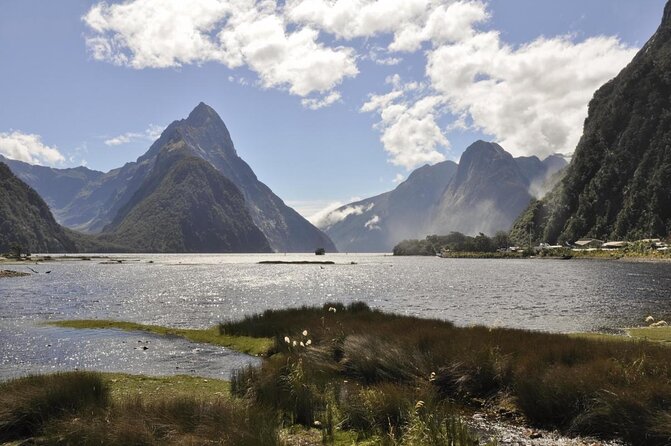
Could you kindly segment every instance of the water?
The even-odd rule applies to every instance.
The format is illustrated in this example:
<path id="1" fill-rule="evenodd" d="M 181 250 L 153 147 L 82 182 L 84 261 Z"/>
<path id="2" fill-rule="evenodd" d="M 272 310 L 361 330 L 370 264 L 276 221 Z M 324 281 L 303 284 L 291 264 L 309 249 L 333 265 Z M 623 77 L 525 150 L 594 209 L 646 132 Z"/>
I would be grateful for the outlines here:
<path id="1" fill-rule="evenodd" d="M 100 264 L 100 260 L 56 262 L 30 265 L 41 274 L 0 280 L 0 379 L 30 373 L 79 368 L 154 374 L 188 373 L 225 378 L 234 369 L 259 360 L 221 348 L 195 344 L 186 341 L 111 330 L 72 330 L 43 326 L 48 320 L 102 318 L 179 327 L 201 328 L 267 309 L 361 300 L 373 307 L 402 314 L 448 319 L 460 325 L 479 324 L 561 332 L 591 331 L 637 325 L 650 313 L 657 318 L 671 318 L 671 264 L 635 263 L 581 260 L 474 260 L 404 257 L 398 258 L 380 255 L 329 255 L 318 260 L 334 260 L 337 265 L 258 265 L 259 260 L 316 260 L 315 255 L 147 255 L 119 256 L 128 260 L 121 264 Z M 24 265 L 5 268 L 28 271 Z"/>

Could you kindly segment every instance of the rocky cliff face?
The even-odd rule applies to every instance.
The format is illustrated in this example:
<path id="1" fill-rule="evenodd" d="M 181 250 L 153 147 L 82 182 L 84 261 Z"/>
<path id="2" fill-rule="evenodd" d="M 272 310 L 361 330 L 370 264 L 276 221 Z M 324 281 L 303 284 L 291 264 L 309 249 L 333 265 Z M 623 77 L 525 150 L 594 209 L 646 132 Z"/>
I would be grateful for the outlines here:
<path id="1" fill-rule="evenodd" d="M 449 161 L 418 169 L 394 190 L 386 193 L 341 207 L 327 216 L 321 224 L 341 251 L 362 252 L 389 252 L 399 242 L 406 239 L 422 239 L 431 234 L 445 235 L 455 231 L 471 235 L 481 232 L 492 235 L 498 230 L 508 230 L 516 216 L 526 207 L 533 197 L 544 195 L 559 178 L 558 174 L 567 164 L 563 157 L 554 155 L 542 160 L 535 156 L 514 158 L 498 144 L 478 141 L 465 150 L 459 164 Z"/>
<path id="2" fill-rule="evenodd" d="M 424 237 L 429 226 L 433 209 L 458 167 L 454 162 L 447 161 L 431 166 L 426 165 L 412 172 L 410 176 L 394 190 L 368 199 L 346 205 L 332 212 L 323 223 L 326 232 L 334 241 L 339 250 L 345 252 L 390 252 L 400 240 L 411 238 Z"/>
<path id="3" fill-rule="evenodd" d="M 523 226 L 533 224 L 536 240 L 554 242 L 572 241 L 587 236 L 610 240 L 665 236 L 671 232 L 671 3 L 667 3 L 661 26 L 628 66 L 614 79 L 597 91 L 591 102 L 583 134 L 564 178 L 544 200 L 534 203 L 516 224 L 516 230 L 526 230 Z"/>
<path id="4" fill-rule="evenodd" d="M 456 174 L 443 194 L 434 212 L 431 234 L 445 234 L 454 231 L 470 234 L 484 233 L 493 234 L 500 230 L 508 230 L 514 220 L 528 205 L 532 198 L 529 190 L 530 180 L 512 156 L 497 144 L 481 141 L 477 141 L 466 149 L 462 155 Z"/>

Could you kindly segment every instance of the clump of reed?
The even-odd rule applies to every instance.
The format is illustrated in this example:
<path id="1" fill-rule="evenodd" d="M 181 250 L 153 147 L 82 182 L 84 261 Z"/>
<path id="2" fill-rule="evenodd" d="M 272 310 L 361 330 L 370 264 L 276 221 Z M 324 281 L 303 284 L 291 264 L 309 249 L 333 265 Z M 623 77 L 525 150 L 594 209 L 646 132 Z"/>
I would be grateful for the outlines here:
<path id="1" fill-rule="evenodd" d="M 47 423 L 54 419 L 73 415 L 85 411 L 94 411 L 106 406 L 108 399 L 108 392 L 101 378 L 97 373 L 61 373 L 52 375 L 34 376 L 16 379 L 0 384 L 0 441 L 6 441 L 33 436 L 39 434 Z"/>
<path id="2" fill-rule="evenodd" d="M 46 434 L 53 444 L 102 445 L 195 445 L 212 444 L 238 446 L 278 446 L 277 421 L 272 414 L 239 401 L 222 399 L 214 401 L 201 401 L 187 397 L 179 397 L 147 402 L 136 399 L 113 405 L 101 416 L 84 416 L 63 419 L 49 425 Z"/>
<path id="3" fill-rule="evenodd" d="M 101 374 L 85 372 L 72 372 L 27 377 L 0 384 L 0 442 L 35 439 L 39 445 L 151 445 L 216 444 L 236 446 L 274 446 L 278 444 L 278 420 L 274 413 L 249 405 L 246 401 L 227 398 L 204 401 L 187 396 L 173 397 L 168 396 L 147 401 L 136 398 L 120 401 L 111 401 L 108 387 Z"/>
<path id="4" fill-rule="evenodd" d="M 478 327 L 456 327 L 448 322 L 386 314 L 359 304 L 349 306 L 328 304 L 323 307 L 270 311 L 235 323 L 221 324 L 221 332 L 251 336 L 273 336 L 277 339 L 275 349 L 278 353 L 260 368 L 240 371 L 233 380 L 235 394 L 250 396 L 256 403 L 280 411 L 288 421 L 309 424 L 326 419 L 327 407 L 338 409 L 337 426 L 359 431 L 363 435 L 380 435 L 400 441 L 409 434 L 416 401 L 422 401 L 431 407 L 440 407 L 451 400 L 468 405 L 489 406 L 505 396 L 530 425 L 560 430 L 568 434 L 595 435 L 604 439 L 617 437 L 636 445 L 665 445 L 671 438 L 671 349 L 662 345 L 624 340 L 601 340 L 519 330 Z M 313 343 L 309 346 L 297 348 L 283 339 L 300 337 L 303 330 L 307 330 Z M 451 418 L 444 411 L 439 424 Z"/>

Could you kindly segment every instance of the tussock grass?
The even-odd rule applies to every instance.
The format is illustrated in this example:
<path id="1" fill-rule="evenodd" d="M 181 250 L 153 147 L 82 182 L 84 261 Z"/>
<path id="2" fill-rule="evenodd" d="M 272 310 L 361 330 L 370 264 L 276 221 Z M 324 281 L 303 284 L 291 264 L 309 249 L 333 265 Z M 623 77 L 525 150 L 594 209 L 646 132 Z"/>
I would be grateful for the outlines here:
<path id="1" fill-rule="evenodd" d="M 662 344 L 646 342 L 614 342 L 608 339 L 593 339 L 519 330 L 478 327 L 456 327 L 448 322 L 385 314 L 359 304 L 349 307 L 327 303 L 324 307 L 271 311 L 219 326 L 223 334 L 275 337 L 277 354 L 261 367 L 238 372 L 231 383 L 234 394 L 249 396 L 259 404 L 279 410 L 288 421 L 308 425 L 316 420 L 324 423 L 330 411 L 336 425 L 359 431 L 364 435 L 380 435 L 398 442 L 410 434 L 416 401 L 422 401 L 441 426 L 450 421 L 450 414 L 442 407 L 446 402 L 457 401 L 463 404 L 488 405 L 505 396 L 532 425 L 560 430 L 569 434 L 594 435 L 604 438 L 618 437 L 634 445 L 666 445 L 671 437 L 671 350 Z M 310 347 L 293 346 L 293 340 L 312 339 Z"/>
<path id="2" fill-rule="evenodd" d="M 257 336 L 253 337 L 236 335 L 226 335 L 221 333 L 218 327 L 214 327 L 206 329 L 188 329 L 172 328 L 155 325 L 140 324 L 131 322 L 104 320 L 66 320 L 50 322 L 50 325 L 66 328 L 81 329 L 116 329 L 126 331 L 141 331 L 163 336 L 177 336 L 193 342 L 204 343 L 221 346 L 247 354 L 259 356 L 266 355 L 273 344 L 272 339 L 266 339 Z"/>
<path id="3" fill-rule="evenodd" d="M 40 375 L 10 381 L 0 384 L 0 442 L 29 440 L 41 445 L 196 445 L 211 444 L 238 446 L 278 446 L 278 420 L 274 413 L 226 395 L 205 394 L 208 390 L 228 388 L 227 383 L 180 376 L 163 378 L 153 378 L 116 374 L 103 374 L 83 372 L 74 372 L 51 375 Z"/>
<path id="4" fill-rule="evenodd" d="M 0 441 L 6 441 L 30 437 L 41 433 L 45 425 L 54 419 L 70 416 L 82 411 L 93 410 L 106 406 L 108 399 L 108 392 L 100 376 L 94 373 L 62 373 L 48 376 L 34 376 L 12 380 L 0 384 Z"/>

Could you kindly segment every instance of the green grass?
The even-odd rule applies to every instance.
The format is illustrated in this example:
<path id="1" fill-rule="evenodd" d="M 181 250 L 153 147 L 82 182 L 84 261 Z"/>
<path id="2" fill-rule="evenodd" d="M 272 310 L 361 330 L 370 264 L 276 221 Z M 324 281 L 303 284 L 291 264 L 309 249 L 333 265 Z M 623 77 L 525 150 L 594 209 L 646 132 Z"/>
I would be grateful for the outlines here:
<path id="1" fill-rule="evenodd" d="M 671 342 L 671 327 L 652 327 L 630 328 L 626 330 L 631 337 L 635 339 L 657 342 L 667 343 Z"/>
<path id="2" fill-rule="evenodd" d="M 103 384 L 108 388 L 110 400 L 119 403 L 129 399 L 135 399 L 139 398 L 146 402 L 161 400 L 167 396 L 174 397 L 190 397 L 202 400 L 214 400 L 230 396 L 230 382 L 222 380 L 185 375 L 163 376 L 158 377 L 141 375 L 134 375 L 119 373 L 100 373 Z"/>
<path id="3" fill-rule="evenodd" d="M 231 335 L 221 334 L 218 326 L 206 329 L 188 329 L 172 328 L 155 325 L 149 325 L 130 322 L 107 320 L 65 320 L 52 322 L 48 324 L 60 327 L 78 329 L 116 329 L 126 331 L 141 331 L 163 336 L 177 336 L 193 342 L 204 343 L 221 346 L 247 354 L 260 356 L 267 355 L 273 344 L 272 339 L 239 335 Z"/>

